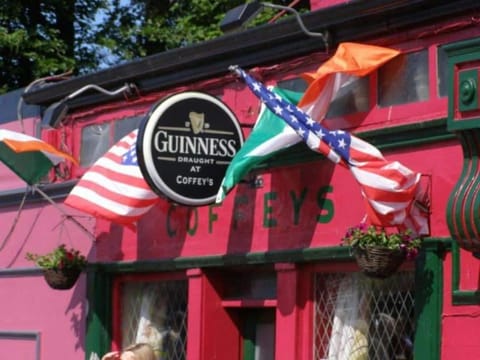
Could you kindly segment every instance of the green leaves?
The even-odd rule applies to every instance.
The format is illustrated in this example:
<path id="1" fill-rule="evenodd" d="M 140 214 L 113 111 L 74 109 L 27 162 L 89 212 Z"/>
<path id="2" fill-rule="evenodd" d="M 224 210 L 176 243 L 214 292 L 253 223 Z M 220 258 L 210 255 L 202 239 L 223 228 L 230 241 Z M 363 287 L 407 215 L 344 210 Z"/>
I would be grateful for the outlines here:
<path id="1" fill-rule="evenodd" d="M 86 267 L 87 261 L 85 257 L 77 250 L 72 248 L 68 250 L 64 243 L 56 248 L 51 252 L 44 255 L 41 255 L 29 253 L 26 254 L 26 259 L 34 262 L 38 266 L 44 269 L 64 269 L 75 268 L 82 269 Z"/>
<path id="2" fill-rule="evenodd" d="M 15 2 L 3 2 L 0 6 L 0 77 L 5 90 L 13 90 L 27 85 L 34 80 L 46 76 L 65 71 L 72 68 L 75 62 L 73 56 L 73 16 L 69 15 L 73 13 L 74 1 L 61 0 L 49 2 L 49 5 L 23 0 Z"/>
<path id="3" fill-rule="evenodd" d="M 188 46 L 222 36 L 219 24 L 227 12 L 237 6 L 243 4 L 245 0 L 79 0 L 57 0 L 43 1 L 19 0 L 0 2 L 0 74 L 1 82 L 0 93 L 24 87 L 37 79 L 72 70 L 74 74 L 86 74 L 131 60 L 177 48 Z M 269 21 L 279 12 L 264 8 L 248 26 L 252 27 Z M 302 0 L 294 7 L 300 11 L 308 9 L 308 1 Z M 276 4 L 289 5 L 289 0 L 274 0 Z"/>
<path id="4" fill-rule="evenodd" d="M 342 244 L 348 246 L 364 248 L 369 247 L 382 247 L 394 250 L 399 249 L 406 251 L 408 258 L 412 258 L 417 255 L 422 243 L 421 238 L 414 235 L 410 229 L 403 232 L 388 232 L 383 228 L 378 228 L 374 226 L 367 226 L 363 223 L 349 229 L 342 240 Z"/>

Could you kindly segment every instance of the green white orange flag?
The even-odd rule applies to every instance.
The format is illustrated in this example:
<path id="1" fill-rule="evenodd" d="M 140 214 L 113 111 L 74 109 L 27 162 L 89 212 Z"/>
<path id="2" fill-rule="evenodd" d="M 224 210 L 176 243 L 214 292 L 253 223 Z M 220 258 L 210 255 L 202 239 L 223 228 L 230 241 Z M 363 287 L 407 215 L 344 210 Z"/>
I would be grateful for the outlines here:
<path id="1" fill-rule="evenodd" d="M 250 170 L 279 151 L 297 143 L 301 140 L 292 128 L 284 121 L 269 110 L 263 103 L 255 125 L 251 133 L 241 148 L 234 157 L 229 165 L 216 198 L 216 203 L 221 203 L 227 194 L 235 185 L 241 181 Z M 272 91 L 286 99 L 295 105 L 304 94 L 273 87 Z"/>
<path id="2" fill-rule="evenodd" d="M 0 161 L 2 162 L 29 185 L 33 185 L 39 182 L 56 165 L 65 160 L 69 160 L 76 164 L 76 160 L 68 154 L 57 149 L 53 146 L 37 138 L 21 133 L 3 129 L 0 129 Z"/>
<path id="3" fill-rule="evenodd" d="M 398 55 L 400 51 L 377 46 L 354 43 L 341 43 L 333 56 L 319 67 L 315 72 L 302 74 L 302 77 L 310 84 L 304 94 L 295 93 L 277 88 L 273 90 L 290 103 L 295 104 L 315 120 L 320 122 L 324 119 L 330 104 L 335 98 L 342 86 L 346 85 L 355 77 L 361 77 L 369 74 L 391 59 Z M 217 203 L 222 202 L 228 192 L 255 166 L 279 151 L 302 141 L 301 137 L 296 134 L 285 122 L 272 113 L 262 105 L 262 109 L 256 124 L 254 128 L 242 147 L 235 156 L 227 169 L 225 177 L 216 198 Z"/>
<path id="4" fill-rule="evenodd" d="M 310 84 L 298 104 L 299 107 L 312 118 L 317 121 L 322 121 L 327 112 L 329 105 L 342 85 L 348 83 L 352 77 L 362 77 L 367 75 L 374 71 L 387 62 L 401 53 L 397 50 L 378 46 L 355 43 L 340 43 L 333 57 L 332 57 L 324 63 L 314 72 L 302 74 L 302 77 Z"/>

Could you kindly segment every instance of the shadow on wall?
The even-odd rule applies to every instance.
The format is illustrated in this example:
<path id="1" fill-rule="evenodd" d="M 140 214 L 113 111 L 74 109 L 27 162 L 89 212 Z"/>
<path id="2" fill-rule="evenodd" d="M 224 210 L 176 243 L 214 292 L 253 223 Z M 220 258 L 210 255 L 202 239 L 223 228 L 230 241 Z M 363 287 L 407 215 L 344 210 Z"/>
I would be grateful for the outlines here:
<path id="1" fill-rule="evenodd" d="M 273 171 L 271 179 L 271 191 L 272 196 L 271 207 L 271 216 L 267 219 L 269 228 L 268 239 L 268 247 L 269 251 L 292 248 L 309 248 L 315 240 L 314 237 L 317 231 L 322 229 L 322 224 L 326 224 L 333 220 L 335 209 L 333 198 L 332 177 L 336 165 L 319 157 L 318 161 L 284 171 Z M 336 193 L 342 189 L 336 189 Z"/>
<path id="2" fill-rule="evenodd" d="M 70 315 L 71 328 L 74 332 L 76 341 L 75 346 L 75 350 L 81 349 L 85 352 L 85 337 L 86 331 L 85 327 L 88 308 L 87 310 L 86 288 L 86 273 L 83 272 L 73 289 L 70 301 L 65 311 L 66 316 Z M 87 259 L 92 259 L 92 255 L 95 248 L 92 246 L 88 255 L 87 254 Z"/>

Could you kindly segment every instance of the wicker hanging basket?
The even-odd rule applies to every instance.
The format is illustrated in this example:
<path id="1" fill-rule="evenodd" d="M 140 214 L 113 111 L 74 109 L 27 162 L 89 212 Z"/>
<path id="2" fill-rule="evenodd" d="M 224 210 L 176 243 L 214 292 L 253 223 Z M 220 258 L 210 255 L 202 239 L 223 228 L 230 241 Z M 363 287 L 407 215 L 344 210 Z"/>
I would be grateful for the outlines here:
<path id="1" fill-rule="evenodd" d="M 66 268 L 62 269 L 43 269 L 44 278 L 49 286 L 54 289 L 61 290 L 67 290 L 72 288 L 75 284 L 78 279 L 81 272 L 81 268 Z"/>
<path id="2" fill-rule="evenodd" d="M 398 249 L 391 249 L 383 247 L 368 247 L 364 248 L 358 247 L 353 247 L 353 253 L 359 266 L 365 275 L 370 277 L 383 279 L 393 275 L 404 261 L 406 257 L 405 251 Z"/>

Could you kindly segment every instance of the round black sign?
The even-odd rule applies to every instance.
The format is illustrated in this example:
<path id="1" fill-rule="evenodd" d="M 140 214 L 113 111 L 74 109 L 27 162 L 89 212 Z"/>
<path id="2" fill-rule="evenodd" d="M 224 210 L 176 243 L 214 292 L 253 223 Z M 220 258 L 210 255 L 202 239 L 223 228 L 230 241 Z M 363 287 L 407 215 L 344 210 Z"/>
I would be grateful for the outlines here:
<path id="1" fill-rule="evenodd" d="M 138 163 L 144 177 L 155 192 L 162 194 L 179 204 L 195 206 L 204 205 L 214 202 L 229 163 L 243 144 L 243 135 L 239 124 L 233 112 L 221 101 L 215 97 L 208 94 L 193 91 L 176 94 L 163 99 L 154 105 L 141 124 L 138 134 L 137 147 Z"/>

